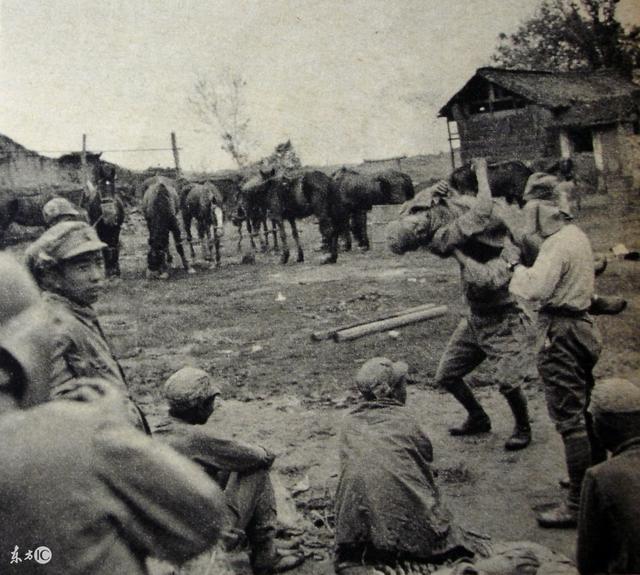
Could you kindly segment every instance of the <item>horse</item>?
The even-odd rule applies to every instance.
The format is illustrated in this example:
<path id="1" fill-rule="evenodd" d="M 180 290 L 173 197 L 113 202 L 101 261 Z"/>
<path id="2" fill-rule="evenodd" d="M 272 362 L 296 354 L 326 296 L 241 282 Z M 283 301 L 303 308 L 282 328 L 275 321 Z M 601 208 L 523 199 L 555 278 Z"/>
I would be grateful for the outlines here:
<path id="1" fill-rule="evenodd" d="M 176 250 L 180 257 L 184 268 L 189 274 L 196 273 L 188 261 L 184 252 L 178 217 L 180 210 L 180 198 L 172 180 L 162 176 L 154 176 L 144 181 L 143 186 L 144 191 L 141 204 L 149 232 L 149 250 L 147 255 L 148 277 L 159 277 L 165 280 L 168 276 L 169 252 L 169 234 L 173 235 Z"/>
<path id="2" fill-rule="evenodd" d="M 508 203 L 516 203 L 522 207 L 525 187 L 529 177 L 533 172 L 529 167 L 519 160 L 509 160 L 488 164 L 488 175 L 491 192 L 493 197 L 504 197 Z M 475 172 L 471 163 L 467 163 L 452 171 L 449 177 L 449 184 L 463 195 L 476 195 L 478 191 L 478 185 Z"/>
<path id="3" fill-rule="evenodd" d="M 95 175 L 96 187 L 88 182 L 80 206 L 86 209 L 90 224 L 95 228 L 99 239 L 108 245 L 102 250 L 105 263 L 105 273 L 107 277 L 119 277 L 121 273 L 119 261 L 120 241 L 120 233 L 125 217 L 125 210 L 123 201 L 116 191 L 115 183 L 116 175 L 115 166 L 109 164 L 101 163 L 95 167 Z"/>
<path id="4" fill-rule="evenodd" d="M 352 232 L 360 248 L 364 250 L 370 249 L 370 242 L 367 230 L 367 213 L 375 205 L 401 204 L 414 197 L 415 193 L 411 179 L 408 175 L 396 170 L 387 170 L 373 174 L 363 174 L 355 170 L 343 166 L 331 175 L 337 188 L 342 204 L 347 209 L 351 227 L 344 234 L 347 252 L 351 249 L 351 239 L 350 232 Z"/>
<path id="5" fill-rule="evenodd" d="M 304 253 L 300 243 L 296 220 L 313 215 L 317 217 L 321 235 L 328 238 L 329 254 L 321 263 L 335 263 L 337 259 L 337 244 L 338 234 L 346 228 L 346 214 L 331 178 L 319 171 L 308 171 L 294 177 L 277 174 L 272 170 L 260 173 L 260 178 L 245 190 L 249 213 L 253 210 L 266 213 L 275 222 L 279 232 L 281 244 L 281 264 L 287 264 L 290 254 L 283 220 L 288 220 L 297 249 L 297 262 L 304 262 Z"/>
<path id="6" fill-rule="evenodd" d="M 220 266 L 220 238 L 223 232 L 224 221 L 222 208 L 223 202 L 222 195 L 215 185 L 208 181 L 203 184 L 196 184 L 185 186 L 181 190 L 181 209 L 184 226 L 192 258 L 196 259 L 191 230 L 192 219 L 196 219 L 198 236 L 201 243 L 203 259 L 209 263 L 212 258 L 212 252 L 215 247 L 215 254 L 216 266 Z M 213 228 L 213 241 L 212 239 L 211 228 Z"/>
<path id="7" fill-rule="evenodd" d="M 278 241 L 277 222 L 271 218 L 271 230 L 269 230 L 268 205 L 268 199 L 263 185 L 264 179 L 260 174 L 249 178 L 241 185 L 234 217 L 238 231 L 238 251 L 241 247 L 242 237 L 242 221 L 246 225 L 252 249 L 256 249 L 254 237 L 258 237 L 262 252 L 267 252 L 269 245 L 269 236 L 272 235 L 274 250 L 279 251 Z"/>

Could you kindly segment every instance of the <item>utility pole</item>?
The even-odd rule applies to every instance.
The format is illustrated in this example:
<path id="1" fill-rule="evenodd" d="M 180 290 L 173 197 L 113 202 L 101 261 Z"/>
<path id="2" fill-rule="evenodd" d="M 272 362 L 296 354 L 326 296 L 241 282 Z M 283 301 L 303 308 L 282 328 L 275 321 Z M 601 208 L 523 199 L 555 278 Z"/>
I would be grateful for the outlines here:
<path id="1" fill-rule="evenodd" d="M 86 154 L 87 150 L 86 146 L 87 138 L 86 134 L 82 134 L 82 140 L 81 163 L 81 168 L 82 188 L 83 190 L 81 203 L 84 203 L 84 200 L 88 197 L 87 172 L 87 159 Z"/>
<path id="2" fill-rule="evenodd" d="M 175 163 L 176 175 L 177 179 L 181 175 L 181 171 L 179 155 L 179 150 L 177 146 L 177 141 L 175 132 L 171 132 L 171 142 L 173 153 Z"/>

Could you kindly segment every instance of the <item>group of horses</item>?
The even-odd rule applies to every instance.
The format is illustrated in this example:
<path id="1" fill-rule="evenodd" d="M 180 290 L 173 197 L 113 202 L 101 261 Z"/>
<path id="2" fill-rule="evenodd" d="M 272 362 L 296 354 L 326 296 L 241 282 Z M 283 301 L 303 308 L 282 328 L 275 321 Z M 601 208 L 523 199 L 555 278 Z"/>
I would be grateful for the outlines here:
<path id="1" fill-rule="evenodd" d="M 180 215 L 192 258 L 195 252 L 191 226 L 195 220 L 203 258 L 219 266 L 221 258 L 220 247 L 225 217 L 231 220 L 238 228 L 238 250 L 241 249 L 243 225 L 248 232 L 252 250 L 256 251 L 256 238 L 263 250 L 267 249 L 271 235 L 274 249 L 279 249 L 281 263 L 288 263 L 290 252 L 284 221 L 288 222 L 297 252 L 297 262 L 303 262 L 305 258 L 296 221 L 312 215 L 316 218 L 326 254 L 321 263 L 334 263 L 338 260 L 339 242 L 342 238 L 345 251 L 352 249 L 352 236 L 363 251 L 369 249 L 371 244 L 367 228 L 367 214 L 374 205 L 401 204 L 413 198 L 415 191 L 411 178 L 398 170 L 387 170 L 369 175 L 343 166 L 331 175 L 315 170 L 304 170 L 291 173 L 273 168 L 263 169 L 245 180 L 231 179 L 218 186 L 213 181 L 191 182 L 182 177 L 175 180 L 162 176 L 155 176 L 144 181 L 141 187 L 142 206 L 149 230 L 148 266 L 150 270 L 161 270 L 170 261 L 169 238 L 173 234 L 176 248 L 186 270 L 193 271 L 184 253 L 178 219 Z M 95 185 L 89 185 L 79 200 L 80 207 L 86 210 L 90 222 L 107 246 L 104 251 L 107 276 L 119 276 L 119 236 L 125 213 L 124 205 L 116 190 L 115 166 L 100 163 L 94 173 Z M 489 178 L 494 196 L 503 196 L 510 202 L 521 202 L 525 184 L 533 170 L 519 160 L 489 164 Z M 43 225 L 40 204 L 36 216 L 28 198 L 15 198 L 0 205 L 0 224 L 3 232 L 11 221 L 31 225 Z M 477 181 L 471 164 L 466 164 L 450 173 L 449 184 L 460 193 L 473 195 L 477 194 Z M 563 174 L 572 167 L 564 161 L 546 166 L 546 171 Z"/>

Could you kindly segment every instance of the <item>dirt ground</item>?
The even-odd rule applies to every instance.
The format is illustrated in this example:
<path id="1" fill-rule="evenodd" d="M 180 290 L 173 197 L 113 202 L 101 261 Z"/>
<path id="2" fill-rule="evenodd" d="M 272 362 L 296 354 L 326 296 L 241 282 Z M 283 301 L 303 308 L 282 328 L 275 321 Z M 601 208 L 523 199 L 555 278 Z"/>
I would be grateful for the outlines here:
<path id="1" fill-rule="evenodd" d="M 199 264 L 195 277 L 176 270 L 169 281 L 145 280 L 145 233 L 137 214 L 130 216 L 123 238 L 123 280 L 110 283 L 98 308 L 105 328 L 121 358 L 135 395 L 153 421 L 165 413 L 159 389 L 168 375 L 185 364 L 201 367 L 217 377 L 224 395 L 209 424 L 226 434 L 265 445 L 278 454 L 274 467 L 282 522 L 305 529 L 304 542 L 310 557 L 297 574 L 332 573 L 330 552 L 332 540 L 332 497 L 337 479 L 337 436 L 341 419 L 353 402 L 352 381 L 355 371 L 369 357 L 384 355 L 411 365 L 408 407 L 428 429 L 433 443 L 440 485 L 458 521 L 465 527 L 495 539 L 536 541 L 571 556 L 574 548 L 575 531 L 537 529 L 533 508 L 563 496 L 557 482 L 565 474 L 561 441 L 549 421 L 540 384 L 533 376 L 526 391 L 530 400 L 534 439 L 532 445 L 522 452 L 506 453 L 502 446 L 513 425 L 505 402 L 493 386 L 482 386 L 478 395 L 493 420 L 493 432 L 481 438 L 463 439 L 449 437 L 447 427 L 464 419 L 463 411 L 451 397 L 431 387 L 440 354 L 463 311 L 456 264 L 421 252 L 397 258 L 384 246 L 384 220 L 389 210 L 374 215 L 372 251 L 341 254 L 336 266 L 319 266 L 314 248 L 320 241 L 313 224 L 302 224 L 302 235 L 308 262 L 281 266 L 275 254 L 258 254 L 256 265 L 240 265 L 234 229 L 227 227 L 221 269 L 210 270 Z M 598 319 L 606 346 L 597 369 L 597 375 L 630 375 L 640 368 L 636 327 L 640 318 L 640 262 L 612 259 L 597 285 L 600 293 L 624 295 L 631 305 L 621 316 Z M 351 342 L 312 342 L 311 332 L 428 302 L 448 305 L 450 311 L 441 318 L 400 329 L 397 339 L 384 332 Z M 638 203 L 630 203 L 612 220 L 604 200 L 588 202 L 579 219 L 598 252 L 605 253 L 613 245 L 623 241 L 629 248 L 638 249 Z M 201 575 L 226 572 L 225 559 L 207 556 L 182 569 L 182 573 Z M 491 373 L 482 372 L 474 379 L 477 384 L 491 383 Z M 232 557 L 239 572 L 246 570 L 246 561 Z"/>

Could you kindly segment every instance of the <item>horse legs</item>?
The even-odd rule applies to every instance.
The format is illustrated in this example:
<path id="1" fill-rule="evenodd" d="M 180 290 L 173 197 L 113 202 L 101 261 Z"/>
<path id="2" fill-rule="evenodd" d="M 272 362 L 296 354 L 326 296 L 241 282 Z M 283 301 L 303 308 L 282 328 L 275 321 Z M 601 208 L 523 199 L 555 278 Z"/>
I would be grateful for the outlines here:
<path id="1" fill-rule="evenodd" d="M 304 261 L 304 255 L 302 247 L 300 243 L 299 235 L 296 223 L 294 218 L 291 218 L 288 220 L 292 231 L 292 235 L 297 247 L 297 262 L 299 263 Z"/>
<path id="2" fill-rule="evenodd" d="M 323 239 L 323 244 L 327 247 L 325 251 L 330 252 L 322 260 L 322 264 L 333 263 L 337 262 L 338 249 L 339 228 L 330 220 L 323 216 L 318 222 L 320 234 Z"/>
<path id="3" fill-rule="evenodd" d="M 191 257 L 195 260 L 195 252 L 192 239 L 191 226 L 191 215 L 186 212 L 183 215 L 183 222 L 187 239 L 190 249 Z M 189 210 L 186 207 L 185 210 Z M 199 222 L 197 226 L 200 226 Z"/>
<path id="4" fill-rule="evenodd" d="M 220 267 L 221 257 L 221 251 L 220 249 L 221 245 L 220 238 L 220 234 L 218 229 L 218 225 L 214 223 L 213 228 L 213 239 L 212 241 L 215 252 L 215 262 L 216 267 Z M 211 249 L 211 243 L 210 245 L 210 251 Z"/>
<path id="5" fill-rule="evenodd" d="M 174 240 L 176 250 L 181 260 L 184 269 L 190 274 L 196 273 L 195 271 L 191 265 L 190 265 L 183 248 L 180 229 L 178 223 L 177 219 L 174 218 L 170 224 L 172 233 Z"/>
<path id="6" fill-rule="evenodd" d="M 273 236 L 273 239 L 274 251 L 278 252 L 280 248 L 278 242 L 277 230 L 277 226 L 276 221 L 272 219 L 271 222 L 272 228 L 271 232 Z"/>
<path id="7" fill-rule="evenodd" d="M 288 262 L 290 254 L 285 231 L 284 225 L 284 221 L 281 219 L 276 221 L 280 237 L 282 249 L 280 260 L 281 264 L 285 264 Z"/>
<path id="8" fill-rule="evenodd" d="M 359 210 L 352 215 L 352 222 L 353 232 L 360 248 L 365 251 L 370 249 L 370 242 L 367 233 L 367 212 L 364 210 Z"/>
<path id="9" fill-rule="evenodd" d="M 212 248 L 210 236 L 210 228 L 205 224 L 199 221 L 198 224 L 198 234 L 199 240 L 201 244 L 202 256 L 204 261 L 210 262 L 212 258 Z"/>

